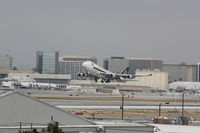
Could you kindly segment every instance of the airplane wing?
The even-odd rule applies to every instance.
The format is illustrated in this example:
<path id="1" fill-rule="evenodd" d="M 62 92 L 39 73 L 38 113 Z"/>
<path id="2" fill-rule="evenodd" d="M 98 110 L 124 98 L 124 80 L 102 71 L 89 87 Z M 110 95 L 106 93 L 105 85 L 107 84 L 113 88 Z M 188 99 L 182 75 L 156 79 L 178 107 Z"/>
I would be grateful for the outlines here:
<path id="1" fill-rule="evenodd" d="M 136 77 L 143 77 L 152 76 L 152 74 L 148 74 L 144 75 L 146 74 L 141 75 L 131 74 L 119 74 L 115 73 L 113 74 L 101 73 L 101 74 L 110 79 L 123 79 L 121 78 L 126 79 L 132 79 Z"/>
<path id="2" fill-rule="evenodd" d="M 78 76 L 81 77 L 91 77 L 98 78 L 96 76 L 86 72 L 84 73 L 78 73 Z"/>
<path id="3" fill-rule="evenodd" d="M 95 82 L 97 82 L 99 78 L 96 76 L 89 73 L 78 73 L 78 77 L 89 77 L 95 80 Z"/>
<path id="4" fill-rule="evenodd" d="M 144 75 L 145 74 L 141 75 L 129 74 L 128 75 L 129 69 L 129 67 L 127 67 L 124 71 L 123 70 L 121 74 L 117 74 L 117 77 L 121 77 L 126 79 L 129 78 L 127 79 L 132 79 L 136 77 L 141 77 L 152 76 L 152 74 L 148 74 Z"/>
<path id="5" fill-rule="evenodd" d="M 117 74 L 117 76 L 125 78 L 128 78 L 133 77 L 131 78 L 139 77 L 143 77 L 152 76 L 152 74 L 145 74 L 147 75 L 143 74 L 139 75 L 140 74 Z"/>

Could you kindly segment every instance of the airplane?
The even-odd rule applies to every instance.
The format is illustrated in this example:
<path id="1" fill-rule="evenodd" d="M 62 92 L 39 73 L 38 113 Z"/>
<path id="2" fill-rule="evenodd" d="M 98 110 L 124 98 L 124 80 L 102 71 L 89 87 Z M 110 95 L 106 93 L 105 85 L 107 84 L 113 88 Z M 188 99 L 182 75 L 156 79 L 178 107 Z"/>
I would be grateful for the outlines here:
<path id="1" fill-rule="evenodd" d="M 104 82 L 108 83 L 112 81 L 110 80 L 114 80 L 119 82 L 123 82 L 127 81 L 136 77 L 141 77 L 152 76 L 152 74 L 146 75 L 142 75 L 128 74 L 129 67 L 128 67 L 121 73 L 115 73 L 107 70 L 90 61 L 86 61 L 82 63 L 83 68 L 88 72 L 82 73 L 78 73 L 78 76 L 81 77 L 93 77 L 96 83 L 97 81 L 98 83 L 98 79 L 101 79 L 102 84 Z"/>

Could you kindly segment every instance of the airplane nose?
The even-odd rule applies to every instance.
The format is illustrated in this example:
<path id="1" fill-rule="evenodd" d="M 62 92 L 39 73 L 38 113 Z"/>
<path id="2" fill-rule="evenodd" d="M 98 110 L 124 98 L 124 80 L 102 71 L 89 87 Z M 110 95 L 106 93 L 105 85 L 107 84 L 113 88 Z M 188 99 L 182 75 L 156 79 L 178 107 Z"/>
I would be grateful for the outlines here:
<path id="1" fill-rule="evenodd" d="M 82 65 L 84 67 L 88 66 L 87 65 L 87 62 L 83 62 Z"/>

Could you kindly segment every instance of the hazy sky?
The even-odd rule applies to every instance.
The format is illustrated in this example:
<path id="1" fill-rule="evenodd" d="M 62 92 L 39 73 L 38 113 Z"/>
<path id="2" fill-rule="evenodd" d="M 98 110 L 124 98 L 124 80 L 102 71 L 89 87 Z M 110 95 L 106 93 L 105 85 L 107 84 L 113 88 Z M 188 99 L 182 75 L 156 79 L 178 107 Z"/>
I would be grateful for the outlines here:
<path id="1" fill-rule="evenodd" d="M 95 56 L 100 59 L 113 56 L 119 56 L 143 58 L 145 57 L 162 59 L 166 62 L 180 62 L 184 61 L 188 63 L 195 63 L 200 61 L 199 57 L 200 45 L 200 0 L 0 0 L 0 55 L 10 54 L 14 59 L 14 65 L 22 69 L 30 69 L 35 67 L 36 57 L 36 50 L 53 51 L 59 51 L 61 55 L 74 55 Z"/>

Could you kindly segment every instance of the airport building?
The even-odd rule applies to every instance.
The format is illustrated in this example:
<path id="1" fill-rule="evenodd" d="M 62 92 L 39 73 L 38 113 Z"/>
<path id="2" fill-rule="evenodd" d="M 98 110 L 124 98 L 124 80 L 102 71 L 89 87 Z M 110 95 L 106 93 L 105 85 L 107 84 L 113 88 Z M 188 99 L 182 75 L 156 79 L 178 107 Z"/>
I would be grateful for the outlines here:
<path id="1" fill-rule="evenodd" d="M 0 87 L 2 85 L 2 81 L 4 81 L 4 78 L 7 78 L 9 73 L 22 73 L 31 74 L 35 72 L 31 71 L 26 71 L 18 70 L 14 70 L 7 68 L 0 68 Z"/>
<path id="2" fill-rule="evenodd" d="M 0 79 L 7 77 L 8 73 L 12 70 L 11 69 L 5 68 L 0 68 Z"/>
<path id="3" fill-rule="evenodd" d="M 126 68 L 129 67 L 129 74 L 134 74 L 137 69 L 141 70 L 144 69 L 148 69 L 153 70 L 155 69 L 162 70 L 162 65 L 163 61 L 159 59 L 155 59 L 141 58 L 133 58 L 117 57 L 113 57 L 105 59 L 104 60 L 104 68 L 111 71 L 120 73 L 121 72 Z"/>
<path id="4" fill-rule="evenodd" d="M 192 64 L 180 63 L 163 63 L 163 71 L 169 72 L 169 83 L 178 81 L 182 81 L 193 82 L 197 81 L 196 77 L 197 73 L 197 66 Z"/>
<path id="5" fill-rule="evenodd" d="M 158 70 L 147 70 L 143 69 L 145 70 L 137 70 L 136 73 L 138 75 L 147 75 L 152 74 L 152 76 L 146 77 L 137 77 L 136 80 L 135 85 L 140 86 L 147 86 L 151 88 L 151 89 L 160 90 L 164 90 L 168 89 L 168 72 L 166 72 Z"/>
<path id="6" fill-rule="evenodd" d="M 11 57 L 8 55 L 4 56 L 0 56 L 0 68 L 5 68 L 12 69 L 13 65 L 13 61 L 12 57 Z"/>
<path id="7" fill-rule="evenodd" d="M 93 61 L 91 62 L 97 63 L 97 61 L 96 57 L 92 57 L 80 56 L 62 56 L 64 57 L 60 57 L 59 62 L 59 74 L 70 74 L 72 79 L 78 79 L 78 75 L 76 75 L 80 72 L 85 72 L 85 71 L 82 66 L 82 63 L 88 60 Z"/>
<path id="8" fill-rule="evenodd" d="M 58 66 L 59 56 L 59 52 L 49 52 L 37 51 L 36 56 L 36 72 L 38 72 L 44 74 L 58 74 Z"/>
<path id="9" fill-rule="evenodd" d="M 63 74 L 47 74 L 29 73 L 8 73 L 8 74 L 7 78 L 3 79 L 2 86 L 9 87 L 13 88 L 17 86 L 11 86 L 13 85 L 17 85 L 18 87 L 29 88 L 66 88 L 66 87 L 69 83 L 71 79 L 71 75 Z"/>

